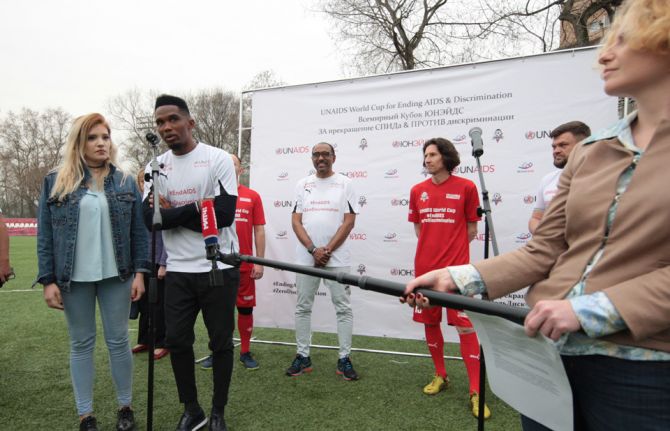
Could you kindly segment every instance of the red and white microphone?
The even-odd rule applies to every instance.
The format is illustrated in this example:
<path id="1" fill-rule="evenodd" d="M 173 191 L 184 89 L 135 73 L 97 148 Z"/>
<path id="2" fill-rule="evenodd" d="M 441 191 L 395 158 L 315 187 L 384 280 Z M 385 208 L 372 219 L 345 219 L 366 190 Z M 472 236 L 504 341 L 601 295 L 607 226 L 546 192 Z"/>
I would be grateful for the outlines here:
<path id="1" fill-rule="evenodd" d="M 212 260 L 213 268 L 215 268 L 217 255 L 219 249 L 218 238 L 218 232 L 216 216 L 214 207 L 214 203 L 212 199 L 204 199 L 201 204 L 201 228 L 206 248 L 207 259 Z"/>

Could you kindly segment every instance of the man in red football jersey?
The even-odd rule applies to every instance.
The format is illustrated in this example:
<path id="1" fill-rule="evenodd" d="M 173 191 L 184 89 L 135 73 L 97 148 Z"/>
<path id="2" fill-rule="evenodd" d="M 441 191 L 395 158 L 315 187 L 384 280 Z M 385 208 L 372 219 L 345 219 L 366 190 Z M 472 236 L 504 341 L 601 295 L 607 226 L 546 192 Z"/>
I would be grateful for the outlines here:
<path id="1" fill-rule="evenodd" d="M 423 145 L 423 165 L 431 177 L 411 188 L 408 220 L 413 223 L 418 240 L 415 258 L 415 273 L 417 277 L 429 271 L 451 265 L 467 264 L 470 260 L 469 253 L 469 242 L 473 240 L 477 233 L 479 199 L 477 189 L 474 182 L 451 174 L 460 163 L 459 155 L 451 141 L 441 138 L 432 138 Z M 424 324 L 426 341 L 437 372 L 431 382 L 423 388 L 425 394 L 434 395 L 447 387 L 449 380 L 446 372 L 443 354 L 444 340 L 440 325 L 442 318 L 442 307 L 422 308 L 415 307 L 413 320 Z M 479 363 L 479 342 L 469 319 L 463 311 L 447 308 L 447 323 L 456 327 L 459 335 L 461 351 L 470 382 L 470 400 L 473 414 L 478 417 Z M 489 408 L 485 407 L 485 419 L 490 416 Z"/>
<path id="2" fill-rule="evenodd" d="M 253 255 L 253 244 L 256 250 L 255 256 L 264 258 L 265 248 L 265 232 L 264 227 L 265 223 L 264 212 L 261 198 L 257 192 L 243 185 L 239 181 L 240 175 L 244 172 L 240 160 L 236 155 L 231 154 L 235 167 L 238 180 L 238 192 L 235 219 L 236 229 L 241 254 L 248 255 Z M 240 267 L 240 281 L 236 303 L 238 313 L 237 326 L 240 336 L 241 343 L 240 350 L 240 360 L 246 369 L 254 370 L 259 368 L 259 364 L 250 351 L 250 342 L 253 329 L 253 308 L 256 304 L 255 280 L 262 278 L 264 271 L 264 266 L 243 262 Z M 201 367 L 205 369 L 211 369 L 211 356 L 201 361 Z"/>

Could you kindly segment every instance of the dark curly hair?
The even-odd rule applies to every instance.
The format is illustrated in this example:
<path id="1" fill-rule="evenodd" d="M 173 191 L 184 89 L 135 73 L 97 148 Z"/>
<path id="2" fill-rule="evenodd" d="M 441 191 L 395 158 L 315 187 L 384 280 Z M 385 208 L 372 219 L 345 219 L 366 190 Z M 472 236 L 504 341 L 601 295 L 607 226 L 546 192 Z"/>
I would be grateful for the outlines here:
<path id="1" fill-rule="evenodd" d="M 460 159 L 459 154 L 452 142 L 444 138 L 437 137 L 439 138 L 431 138 L 424 143 L 422 151 L 425 155 L 426 148 L 431 145 L 435 145 L 442 156 L 442 161 L 444 166 L 450 174 L 460 163 Z M 425 160 L 423 165 L 425 168 Z"/>

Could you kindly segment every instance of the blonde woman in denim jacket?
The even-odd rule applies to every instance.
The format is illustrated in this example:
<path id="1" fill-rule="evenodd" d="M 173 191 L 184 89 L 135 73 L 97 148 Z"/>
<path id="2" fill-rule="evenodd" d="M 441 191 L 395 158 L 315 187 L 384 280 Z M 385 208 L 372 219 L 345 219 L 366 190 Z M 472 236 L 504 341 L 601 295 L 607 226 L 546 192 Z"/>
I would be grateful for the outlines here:
<path id="1" fill-rule="evenodd" d="M 142 272 L 148 271 L 146 229 L 142 223 L 141 208 L 141 197 L 134 181 L 116 168 L 116 148 L 111 141 L 109 125 L 102 115 L 94 113 L 77 118 L 74 122 L 67 140 L 61 165 L 45 177 L 39 203 L 38 220 L 38 253 L 39 273 L 37 282 L 44 284 L 44 297 L 48 307 L 64 310 L 70 338 L 70 366 L 76 404 L 80 420 L 79 430 L 97 430 L 97 422 L 93 414 L 94 353 L 96 333 L 95 306 L 99 304 L 105 339 L 109 352 L 111 372 L 119 406 L 116 429 L 122 431 L 136 429 L 132 407 L 132 357 L 128 340 L 128 315 L 131 301 L 137 301 L 145 293 Z"/>

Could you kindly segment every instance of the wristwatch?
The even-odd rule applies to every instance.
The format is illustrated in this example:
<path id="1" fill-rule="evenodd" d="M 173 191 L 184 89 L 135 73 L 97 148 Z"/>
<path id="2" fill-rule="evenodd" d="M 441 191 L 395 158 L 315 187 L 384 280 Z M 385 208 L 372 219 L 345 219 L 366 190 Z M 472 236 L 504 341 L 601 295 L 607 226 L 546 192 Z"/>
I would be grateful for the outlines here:
<path id="1" fill-rule="evenodd" d="M 313 254 L 316 249 L 317 248 L 313 245 L 308 248 L 307 247 L 307 251 L 311 254 Z"/>

